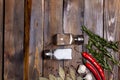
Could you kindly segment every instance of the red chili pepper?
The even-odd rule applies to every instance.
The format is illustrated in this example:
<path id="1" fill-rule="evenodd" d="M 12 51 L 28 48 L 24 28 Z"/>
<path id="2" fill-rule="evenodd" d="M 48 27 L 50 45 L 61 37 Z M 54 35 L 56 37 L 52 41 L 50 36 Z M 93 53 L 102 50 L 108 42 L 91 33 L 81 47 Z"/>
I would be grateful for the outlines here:
<path id="1" fill-rule="evenodd" d="M 91 55 L 86 52 L 83 52 L 82 55 L 83 57 L 91 62 L 98 71 L 102 79 L 103 80 L 105 80 L 105 77 L 104 72 L 102 68 L 99 64 Z"/>
<path id="2" fill-rule="evenodd" d="M 97 72 L 94 68 L 90 63 L 86 62 L 85 65 L 93 74 L 96 79 L 96 80 L 100 80 L 100 77 Z"/>

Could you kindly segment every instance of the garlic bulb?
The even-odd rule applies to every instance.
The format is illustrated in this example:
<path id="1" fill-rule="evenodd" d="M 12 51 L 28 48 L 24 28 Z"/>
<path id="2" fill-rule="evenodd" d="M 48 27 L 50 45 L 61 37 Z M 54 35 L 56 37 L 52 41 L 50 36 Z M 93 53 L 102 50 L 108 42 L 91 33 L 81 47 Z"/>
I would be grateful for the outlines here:
<path id="1" fill-rule="evenodd" d="M 79 74 L 87 72 L 86 71 L 86 66 L 84 65 L 79 65 L 78 72 Z"/>
<path id="2" fill-rule="evenodd" d="M 89 73 L 83 78 L 86 80 L 93 80 L 92 77 L 93 76 Z"/>

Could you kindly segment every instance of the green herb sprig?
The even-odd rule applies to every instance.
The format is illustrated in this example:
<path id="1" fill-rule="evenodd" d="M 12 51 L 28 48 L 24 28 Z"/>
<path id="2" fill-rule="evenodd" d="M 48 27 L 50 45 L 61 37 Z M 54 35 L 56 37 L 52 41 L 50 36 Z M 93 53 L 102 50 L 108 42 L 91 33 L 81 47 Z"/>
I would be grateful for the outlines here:
<path id="1" fill-rule="evenodd" d="M 82 26 L 82 31 L 86 33 L 89 37 L 88 43 L 86 47 L 88 50 L 96 59 L 101 65 L 105 70 L 107 70 L 112 71 L 112 67 L 108 62 L 108 60 L 114 64 L 115 65 L 116 65 L 120 66 L 119 60 L 118 62 L 113 56 L 112 56 L 108 50 L 108 49 L 112 49 L 113 51 L 118 52 L 118 42 L 110 42 L 99 36 L 95 34 L 89 30 L 84 26 Z"/>

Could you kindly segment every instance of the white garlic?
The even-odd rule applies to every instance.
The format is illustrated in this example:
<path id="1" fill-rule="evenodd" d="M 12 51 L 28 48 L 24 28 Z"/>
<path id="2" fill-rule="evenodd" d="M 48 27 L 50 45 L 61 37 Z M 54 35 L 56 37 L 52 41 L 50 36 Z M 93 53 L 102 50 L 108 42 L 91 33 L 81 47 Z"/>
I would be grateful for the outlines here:
<path id="1" fill-rule="evenodd" d="M 93 76 L 89 73 L 83 78 L 86 80 L 93 80 L 92 77 Z"/>
<path id="2" fill-rule="evenodd" d="M 86 71 L 86 66 L 84 65 L 79 65 L 78 72 L 79 74 L 87 72 Z"/>

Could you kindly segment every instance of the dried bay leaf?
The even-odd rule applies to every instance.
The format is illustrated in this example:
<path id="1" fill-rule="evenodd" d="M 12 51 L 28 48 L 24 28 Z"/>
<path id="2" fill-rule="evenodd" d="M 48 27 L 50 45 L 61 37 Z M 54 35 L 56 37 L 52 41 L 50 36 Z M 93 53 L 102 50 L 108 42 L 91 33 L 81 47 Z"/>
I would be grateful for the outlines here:
<path id="1" fill-rule="evenodd" d="M 66 74 L 66 79 L 64 80 L 72 80 L 72 77 L 71 79 L 70 74 Z"/>
<path id="2" fill-rule="evenodd" d="M 57 76 L 57 80 L 62 80 L 62 78 L 58 77 Z"/>
<path id="3" fill-rule="evenodd" d="M 57 80 L 55 76 L 51 74 L 49 74 L 49 80 Z"/>
<path id="4" fill-rule="evenodd" d="M 75 70 L 73 68 L 69 68 L 71 78 L 73 79 L 71 80 L 76 80 Z"/>
<path id="5" fill-rule="evenodd" d="M 67 76 L 66 79 L 67 80 L 73 80 L 71 78 Z"/>
<path id="6" fill-rule="evenodd" d="M 65 79 L 65 73 L 62 67 L 59 66 L 59 75 L 62 79 L 63 80 Z"/>
<path id="7" fill-rule="evenodd" d="M 78 76 L 80 77 L 77 77 L 77 80 L 82 80 L 82 77 Z"/>
<path id="8" fill-rule="evenodd" d="M 47 78 L 43 77 L 39 77 L 39 80 L 49 80 Z"/>

